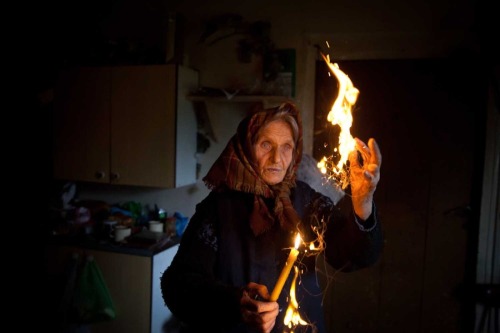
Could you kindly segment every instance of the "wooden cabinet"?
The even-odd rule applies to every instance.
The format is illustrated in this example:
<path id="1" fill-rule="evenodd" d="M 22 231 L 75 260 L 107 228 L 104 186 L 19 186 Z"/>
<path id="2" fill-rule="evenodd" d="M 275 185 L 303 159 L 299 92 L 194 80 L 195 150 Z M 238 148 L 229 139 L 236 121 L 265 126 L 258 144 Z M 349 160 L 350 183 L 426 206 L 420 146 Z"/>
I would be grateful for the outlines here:
<path id="1" fill-rule="evenodd" d="M 196 136 L 197 126 L 195 114 L 192 103 L 185 97 L 198 86 L 198 71 L 174 64 L 167 65 L 99 67 L 86 67 L 69 69 L 60 74 L 55 91 L 53 123 L 54 142 L 53 159 L 53 173 L 55 179 L 125 185 L 171 188 L 190 184 L 196 182 Z"/>
<path id="2" fill-rule="evenodd" d="M 150 333 L 162 333 L 164 326 L 168 326 L 172 315 L 165 303 L 161 294 L 160 279 L 163 273 L 170 264 L 178 249 L 178 244 L 161 252 L 147 256 L 70 246 L 48 246 L 47 251 L 47 272 L 50 280 L 60 281 L 59 277 L 65 273 L 72 257 L 77 255 L 80 263 L 90 257 L 95 261 L 102 274 L 103 279 L 108 289 L 116 311 L 116 318 L 108 321 L 97 322 L 89 325 L 90 330 L 95 333 L 105 332 L 110 333 L 135 333 L 139 332 Z M 63 285 L 68 281 L 62 281 L 60 285 L 55 286 L 55 289 L 67 288 Z M 56 317 L 54 325 L 60 326 L 62 318 Z M 56 310 L 60 306 L 60 299 L 54 300 Z M 50 295 L 58 295 L 58 292 L 51 292 Z"/>

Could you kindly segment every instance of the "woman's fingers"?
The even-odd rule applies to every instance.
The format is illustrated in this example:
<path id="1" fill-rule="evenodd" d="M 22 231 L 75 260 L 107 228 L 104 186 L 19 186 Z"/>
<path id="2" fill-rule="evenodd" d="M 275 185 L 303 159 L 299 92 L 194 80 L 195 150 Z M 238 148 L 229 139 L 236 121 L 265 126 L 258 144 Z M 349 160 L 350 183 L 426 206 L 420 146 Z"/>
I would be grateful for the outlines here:
<path id="1" fill-rule="evenodd" d="M 371 138 L 369 141 L 369 145 L 371 153 L 371 158 L 373 159 L 369 162 L 371 162 L 371 164 L 376 164 L 380 169 L 382 162 L 382 156 L 380 148 L 378 144 L 375 140 L 376 139 Z"/>
<path id="2" fill-rule="evenodd" d="M 243 320 L 249 325 L 255 328 L 260 332 L 270 332 L 273 327 L 274 327 L 276 318 L 279 312 L 279 307 L 277 302 L 271 302 L 259 300 L 258 299 L 269 299 L 269 294 L 266 286 L 250 282 L 245 288 L 240 301 Z"/>

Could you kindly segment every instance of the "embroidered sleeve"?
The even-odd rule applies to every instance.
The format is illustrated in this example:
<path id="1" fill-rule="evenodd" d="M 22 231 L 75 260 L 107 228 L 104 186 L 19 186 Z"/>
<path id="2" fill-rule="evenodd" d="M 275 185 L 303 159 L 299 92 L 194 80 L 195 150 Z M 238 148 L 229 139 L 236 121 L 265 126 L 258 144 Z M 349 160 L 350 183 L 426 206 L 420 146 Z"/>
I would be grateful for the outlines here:
<path id="1" fill-rule="evenodd" d="M 204 220 L 199 229 L 198 228 L 197 236 L 204 244 L 210 247 L 213 251 L 217 251 L 218 249 L 218 244 L 214 224 L 212 223 L 208 220 Z"/>

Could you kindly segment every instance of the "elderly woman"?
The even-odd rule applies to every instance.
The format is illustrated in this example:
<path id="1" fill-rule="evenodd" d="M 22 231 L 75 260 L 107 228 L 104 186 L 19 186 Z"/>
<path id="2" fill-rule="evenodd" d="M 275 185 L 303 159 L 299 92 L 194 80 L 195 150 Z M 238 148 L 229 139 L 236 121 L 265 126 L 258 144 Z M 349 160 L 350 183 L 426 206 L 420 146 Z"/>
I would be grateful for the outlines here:
<path id="1" fill-rule="evenodd" d="M 237 131 L 203 180 L 211 190 L 210 194 L 199 204 L 183 235 L 178 252 L 162 277 L 161 284 L 164 301 L 173 314 L 182 324 L 183 332 L 284 332 L 283 321 L 290 297 L 288 293 L 294 275 L 292 271 L 277 301 L 269 299 L 298 231 L 305 242 L 313 242 L 323 250 L 324 258 L 333 268 L 347 272 L 370 266 L 376 262 L 382 250 L 382 232 L 373 200 L 373 196 L 380 177 L 381 153 L 375 139 L 369 139 L 368 146 L 356 138 L 356 150 L 350 154 L 350 184 L 344 197 L 336 205 L 328 197 L 314 190 L 307 184 L 296 179 L 296 171 L 302 158 L 302 130 L 299 112 L 292 103 L 284 103 L 278 107 L 259 111 L 245 118 L 239 125 Z M 322 293 L 315 277 L 315 257 L 302 251 L 297 261 L 300 272 L 296 293 L 300 316 L 309 324 L 295 328 L 295 331 L 326 332 L 321 304 Z"/>

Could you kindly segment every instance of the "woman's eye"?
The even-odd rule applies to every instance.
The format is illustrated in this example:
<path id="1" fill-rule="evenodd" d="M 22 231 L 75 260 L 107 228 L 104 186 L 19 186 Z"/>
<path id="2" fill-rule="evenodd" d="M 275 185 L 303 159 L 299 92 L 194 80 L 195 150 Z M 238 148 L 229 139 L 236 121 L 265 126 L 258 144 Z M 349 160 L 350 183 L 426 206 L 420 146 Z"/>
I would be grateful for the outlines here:
<path id="1" fill-rule="evenodd" d="M 285 152 L 289 152 L 293 150 L 293 147 L 291 145 L 287 144 L 285 145 L 284 145 L 282 149 L 284 153 Z"/>
<path id="2" fill-rule="evenodd" d="M 266 150 L 270 150 L 271 148 L 271 144 L 269 142 L 265 141 L 263 143 L 262 141 L 261 147 Z"/>

